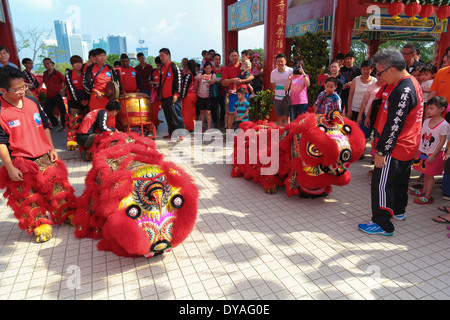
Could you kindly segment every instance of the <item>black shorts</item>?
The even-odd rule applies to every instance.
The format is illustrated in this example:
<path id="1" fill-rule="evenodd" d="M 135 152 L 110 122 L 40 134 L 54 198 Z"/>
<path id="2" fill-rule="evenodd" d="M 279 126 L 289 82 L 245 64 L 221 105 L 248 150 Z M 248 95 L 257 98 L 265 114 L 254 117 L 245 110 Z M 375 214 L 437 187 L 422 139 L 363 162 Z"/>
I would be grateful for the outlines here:
<path id="1" fill-rule="evenodd" d="M 201 111 L 205 110 L 206 111 L 211 111 L 212 101 L 212 99 L 210 98 L 204 98 L 198 97 L 196 105 L 197 110 Z"/>

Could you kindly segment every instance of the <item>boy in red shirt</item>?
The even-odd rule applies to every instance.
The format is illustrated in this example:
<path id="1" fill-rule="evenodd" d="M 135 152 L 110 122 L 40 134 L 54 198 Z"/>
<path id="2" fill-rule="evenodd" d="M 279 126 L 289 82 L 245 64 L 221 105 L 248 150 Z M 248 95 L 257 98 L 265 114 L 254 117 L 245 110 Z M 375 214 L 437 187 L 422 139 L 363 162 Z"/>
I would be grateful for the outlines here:
<path id="1" fill-rule="evenodd" d="M 152 121 L 155 126 L 159 126 L 159 124 L 164 121 L 159 120 L 158 116 L 160 108 L 162 107 L 162 101 L 157 98 L 158 94 L 159 86 L 159 82 L 161 71 L 162 64 L 159 56 L 155 57 L 155 63 L 157 67 L 157 68 L 153 70 L 151 77 L 149 82 L 151 86 L 151 92 L 152 116 Z"/>
<path id="2" fill-rule="evenodd" d="M 107 57 L 106 52 L 102 49 L 98 48 L 94 53 L 96 63 L 90 65 L 86 70 L 83 80 L 83 86 L 88 94 L 91 94 L 89 105 L 90 112 L 97 109 L 104 109 L 106 105 L 109 101 L 105 96 L 105 89 L 108 82 L 113 81 L 118 84 L 118 77 L 116 73 L 111 66 L 107 65 L 106 62 Z"/>
<path id="3" fill-rule="evenodd" d="M 0 188 L 6 188 L 4 195 L 18 220 L 20 228 L 34 234 L 37 242 L 44 242 L 52 239 L 52 223 L 60 224 L 74 215 L 75 201 L 74 190 L 69 184 L 67 166 L 59 159 L 52 142 L 48 118 L 36 99 L 25 97 L 25 85 L 23 73 L 12 67 L 0 68 L 0 91 L 2 95 L 0 99 L 0 158 L 4 165 L 0 169 Z M 47 216 L 47 211 L 51 213 Z"/>
<path id="4" fill-rule="evenodd" d="M 25 77 L 25 82 L 28 87 L 28 88 L 35 98 L 38 99 L 38 89 L 41 85 L 36 77 L 32 72 L 33 66 L 34 65 L 33 61 L 29 58 L 23 58 L 22 63 L 25 68 L 23 72 Z"/>
<path id="5" fill-rule="evenodd" d="M 86 161 L 90 161 L 92 158 L 91 152 L 85 149 L 92 148 L 95 137 L 103 132 L 116 132 L 115 123 L 115 118 L 121 108 L 121 104 L 117 101 L 112 101 L 107 104 L 104 109 L 97 109 L 90 112 L 85 116 L 76 134 L 76 140 L 79 145 L 83 148 L 83 159 Z"/>
<path id="6" fill-rule="evenodd" d="M 49 58 L 45 58 L 43 61 L 46 70 L 43 75 L 43 81 L 46 86 L 47 90 L 45 104 L 44 109 L 53 127 L 53 129 L 59 132 L 64 130 L 65 126 L 66 109 L 61 93 L 65 91 L 65 79 L 63 75 L 58 71 L 54 67 L 54 62 Z M 57 107 L 60 113 L 60 120 L 61 124 L 59 126 L 58 120 L 54 113 L 55 107 Z"/>
<path id="7" fill-rule="evenodd" d="M 78 147 L 76 139 L 75 133 L 88 110 L 89 97 L 84 90 L 83 85 L 83 75 L 82 71 L 83 65 L 83 61 L 81 57 L 77 55 L 75 55 L 70 58 L 70 62 L 73 68 L 74 69 L 66 69 L 65 76 L 67 90 L 66 95 L 68 102 L 68 113 L 66 117 L 67 147 L 69 151 L 74 150 Z"/>

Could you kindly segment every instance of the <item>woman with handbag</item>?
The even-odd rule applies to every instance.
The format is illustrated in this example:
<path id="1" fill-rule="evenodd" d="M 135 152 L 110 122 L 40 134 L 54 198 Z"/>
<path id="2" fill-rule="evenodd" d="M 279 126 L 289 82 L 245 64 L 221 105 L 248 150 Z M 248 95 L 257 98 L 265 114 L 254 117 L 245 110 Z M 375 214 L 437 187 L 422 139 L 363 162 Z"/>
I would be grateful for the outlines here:
<path id="1" fill-rule="evenodd" d="M 295 68 L 294 66 L 293 72 L 288 78 L 287 82 L 285 86 L 285 91 L 290 91 L 286 94 L 285 98 L 290 97 L 289 107 L 290 119 L 291 122 L 295 120 L 299 116 L 307 111 L 308 107 L 308 102 L 307 89 L 310 85 L 310 81 L 309 77 L 305 72 L 304 62 L 301 60 L 297 60 Z"/>
<path id="2" fill-rule="evenodd" d="M 212 64 L 208 61 L 206 61 L 203 68 L 203 74 L 199 74 L 194 78 L 199 81 L 198 86 L 197 97 L 198 95 L 197 103 L 197 107 L 200 112 L 200 120 L 203 126 L 203 123 L 206 116 L 207 128 L 209 130 L 211 127 L 212 118 L 211 115 L 212 99 L 210 93 L 210 88 L 216 81 L 216 75 L 212 71 Z"/>

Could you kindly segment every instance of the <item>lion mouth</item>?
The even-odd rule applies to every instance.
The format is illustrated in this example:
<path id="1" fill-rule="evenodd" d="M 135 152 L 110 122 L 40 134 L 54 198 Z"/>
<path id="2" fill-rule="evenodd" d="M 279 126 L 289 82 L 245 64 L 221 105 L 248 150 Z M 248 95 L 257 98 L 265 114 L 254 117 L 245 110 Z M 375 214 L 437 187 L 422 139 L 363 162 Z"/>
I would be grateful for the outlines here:
<path id="1" fill-rule="evenodd" d="M 143 257 L 150 258 L 161 254 L 170 252 L 172 250 L 172 246 L 170 242 L 166 240 L 162 240 L 155 243 L 150 247 L 149 253 L 148 253 Z"/>

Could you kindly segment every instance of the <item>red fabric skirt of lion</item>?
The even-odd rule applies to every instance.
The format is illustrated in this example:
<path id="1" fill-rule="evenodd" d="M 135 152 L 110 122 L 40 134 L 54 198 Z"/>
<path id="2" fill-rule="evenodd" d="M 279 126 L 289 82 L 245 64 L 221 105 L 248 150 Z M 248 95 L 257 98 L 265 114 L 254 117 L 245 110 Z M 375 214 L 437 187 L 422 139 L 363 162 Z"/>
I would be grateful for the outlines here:
<path id="1" fill-rule="evenodd" d="M 75 236 L 79 238 L 88 237 L 100 240 L 97 249 L 111 251 L 120 256 L 131 257 L 143 256 L 148 257 L 168 252 L 186 239 L 194 227 L 198 208 L 198 189 L 189 176 L 173 163 L 164 160 L 163 155 L 156 150 L 155 143 L 149 139 L 135 134 L 117 133 L 112 135 L 106 134 L 98 136 L 93 143 L 96 150 L 91 169 L 86 178 L 86 189 L 78 201 L 76 214 L 72 221 L 76 226 Z"/>
<path id="2" fill-rule="evenodd" d="M 234 145 L 232 177 L 241 177 L 261 184 L 267 193 L 275 193 L 277 186 L 284 186 L 288 196 L 297 195 L 304 197 L 316 197 L 328 195 L 332 190 L 331 184 L 341 186 L 349 183 L 351 178 L 348 170 L 350 163 L 357 161 L 364 153 L 366 141 L 364 135 L 356 123 L 341 116 L 339 112 L 333 111 L 326 115 L 307 113 L 299 117 L 294 121 L 281 128 L 272 123 L 264 124 L 257 124 L 249 121 L 241 123 L 240 127 L 241 131 L 235 138 Z M 267 162 L 268 158 L 277 160 L 275 165 Z M 269 167 L 274 167 L 270 171 Z"/>

